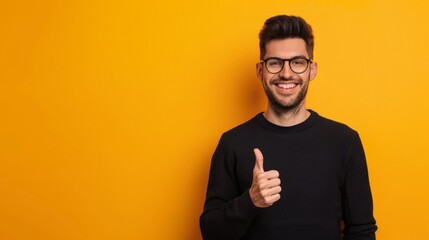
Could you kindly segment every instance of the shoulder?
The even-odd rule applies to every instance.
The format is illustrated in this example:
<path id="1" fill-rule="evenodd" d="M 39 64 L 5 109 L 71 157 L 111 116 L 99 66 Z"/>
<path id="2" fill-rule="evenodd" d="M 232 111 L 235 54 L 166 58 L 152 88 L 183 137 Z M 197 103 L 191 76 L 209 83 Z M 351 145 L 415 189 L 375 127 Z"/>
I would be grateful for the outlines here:
<path id="1" fill-rule="evenodd" d="M 330 133 L 332 135 L 344 138 L 354 138 L 359 137 L 359 136 L 358 132 L 350 127 L 344 123 L 333 120 L 322 116 L 318 115 L 318 124 L 318 128 L 322 131 Z"/>
<path id="2" fill-rule="evenodd" d="M 260 126 L 258 123 L 258 118 L 260 117 L 261 113 L 247 121 L 227 131 L 222 134 L 221 141 L 229 143 L 235 143 L 242 142 L 247 139 L 251 138 L 256 135 L 254 134 L 259 131 L 260 131 Z"/>
<path id="3" fill-rule="evenodd" d="M 317 129 L 316 136 L 323 140 L 327 144 L 331 144 L 339 150 L 348 158 L 355 155 L 357 151 L 359 154 L 363 152 L 363 148 L 360 137 L 357 131 L 353 129 L 347 125 L 343 123 L 329 119 L 325 117 L 318 116 L 318 123 L 316 129 Z"/>

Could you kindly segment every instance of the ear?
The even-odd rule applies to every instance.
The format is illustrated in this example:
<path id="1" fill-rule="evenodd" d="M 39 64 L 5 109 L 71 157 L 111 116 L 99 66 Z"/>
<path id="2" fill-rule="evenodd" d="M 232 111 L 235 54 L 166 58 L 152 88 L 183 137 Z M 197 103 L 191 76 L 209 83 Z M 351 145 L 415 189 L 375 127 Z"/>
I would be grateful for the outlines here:
<path id="1" fill-rule="evenodd" d="M 314 79 L 316 77 L 317 73 L 318 66 L 317 62 L 312 62 L 310 66 L 310 81 Z"/>
<path id="2" fill-rule="evenodd" d="M 257 64 L 256 62 L 256 74 L 260 81 L 261 79 L 262 81 L 263 71 L 263 63 L 258 62 Z"/>

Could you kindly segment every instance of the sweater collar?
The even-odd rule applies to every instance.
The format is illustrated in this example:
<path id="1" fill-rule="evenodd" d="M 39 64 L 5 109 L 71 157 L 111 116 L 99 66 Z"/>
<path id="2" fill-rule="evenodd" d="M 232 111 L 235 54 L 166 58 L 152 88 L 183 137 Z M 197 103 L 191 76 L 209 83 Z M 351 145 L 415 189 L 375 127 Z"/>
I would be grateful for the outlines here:
<path id="1" fill-rule="evenodd" d="M 309 128 L 314 125 L 315 120 L 318 118 L 318 114 L 314 111 L 309 109 L 307 110 L 310 112 L 310 116 L 307 119 L 300 123 L 292 126 L 280 126 L 272 123 L 265 118 L 262 112 L 255 116 L 259 125 L 268 130 L 281 133 L 287 133 L 298 132 Z"/>

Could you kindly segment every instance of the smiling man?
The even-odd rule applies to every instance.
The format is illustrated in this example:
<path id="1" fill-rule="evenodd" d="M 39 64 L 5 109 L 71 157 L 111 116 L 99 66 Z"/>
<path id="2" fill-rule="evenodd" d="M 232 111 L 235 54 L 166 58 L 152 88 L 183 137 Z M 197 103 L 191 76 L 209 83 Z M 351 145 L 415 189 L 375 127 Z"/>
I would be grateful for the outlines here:
<path id="1" fill-rule="evenodd" d="M 225 240 L 234 239 L 257 240 L 374 240 L 377 228 L 373 214 L 372 199 L 365 156 L 358 133 L 345 125 L 325 118 L 306 108 L 306 95 L 310 81 L 314 79 L 317 73 L 317 65 L 313 60 L 314 39 L 311 27 L 300 17 L 280 15 L 270 18 L 265 23 L 260 33 L 260 61 L 256 66 L 256 73 L 261 82 L 267 96 L 268 104 L 266 111 L 257 115 L 245 123 L 223 134 L 212 159 L 204 211 L 200 218 L 200 225 L 203 238 L 207 240 Z"/>

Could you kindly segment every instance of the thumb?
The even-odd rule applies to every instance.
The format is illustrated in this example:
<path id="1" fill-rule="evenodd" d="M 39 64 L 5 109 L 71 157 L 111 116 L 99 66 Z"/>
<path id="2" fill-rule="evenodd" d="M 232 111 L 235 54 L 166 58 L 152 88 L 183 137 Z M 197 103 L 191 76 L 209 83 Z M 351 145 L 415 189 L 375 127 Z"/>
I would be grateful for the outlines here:
<path id="1" fill-rule="evenodd" d="M 261 151 L 257 148 L 254 149 L 255 158 L 255 162 L 254 171 L 263 172 L 264 172 L 263 165 L 263 156 Z"/>

